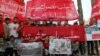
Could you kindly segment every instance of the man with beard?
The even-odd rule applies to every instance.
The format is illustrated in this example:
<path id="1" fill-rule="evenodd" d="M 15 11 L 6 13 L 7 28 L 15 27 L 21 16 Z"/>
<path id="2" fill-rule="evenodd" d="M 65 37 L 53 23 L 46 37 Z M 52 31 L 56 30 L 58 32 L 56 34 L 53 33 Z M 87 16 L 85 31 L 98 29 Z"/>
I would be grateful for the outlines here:
<path id="1" fill-rule="evenodd" d="M 19 24 L 18 23 L 18 19 L 19 18 L 15 17 L 13 18 L 13 22 L 9 24 L 9 29 L 10 29 L 9 33 L 10 31 L 9 36 L 13 36 L 15 39 L 16 42 L 18 39 L 18 35 L 19 37 L 18 32 Z M 19 56 L 18 55 L 16 47 L 16 43 L 13 49 L 15 49 L 13 51 L 15 55 L 15 56 Z"/>
<path id="2" fill-rule="evenodd" d="M 14 38 L 18 38 L 18 31 L 19 25 L 17 20 L 19 19 L 16 17 L 14 17 L 13 22 L 9 24 L 10 34 L 10 36 L 14 36 Z"/>

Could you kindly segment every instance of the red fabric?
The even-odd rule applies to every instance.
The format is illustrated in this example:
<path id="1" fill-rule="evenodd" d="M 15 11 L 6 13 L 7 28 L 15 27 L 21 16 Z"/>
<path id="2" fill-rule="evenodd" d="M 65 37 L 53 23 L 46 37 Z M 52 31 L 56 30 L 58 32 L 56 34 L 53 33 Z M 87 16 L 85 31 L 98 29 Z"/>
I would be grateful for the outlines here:
<path id="1" fill-rule="evenodd" d="M 78 19 L 78 15 L 74 5 L 74 2 L 71 0 L 33 0 L 27 3 L 27 16 L 32 18 L 34 20 L 46 20 L 51 17 L 53 17 L 55 21 L 56 20 L 69 20 Z"/>
<path id="2" fill-rule="evenodd" d="M 0 37 L 2 37 L 4 33 L 4 30 L 3 25 L 4 24 L 0 23 Z"/>
<path id="3" fill-rule="evenodd" d="M 4 11 L 5 16 L 9 15 L 7 16 L 11 17 L 14 17 L 17 11 L 17 7 L 18 7 L 16 3 L 12 0 L 0 0 L 1 1 L 0 4 L 0 8 L 3 13 Z M 4 9 L 5 8 L 7 9 Z"/>
<path id="4" fill-rule="evenodd" d="M 96 34 L 92 34 L 92 39 L 96 40 L 99 39 L 100 39 L 100 33 Z"/>
<path id="5" fill-rule="evenodd" d="M 25 5 L 19 5 L 16 15 L 17 18 L 18 16 L 19 20 L 20 21 L 25 21 L 25 17 L 26 19 L 25 14 Z"/>
<path id="6" fill-rule="evenodd" d="M 16 14 L 18 14 L 20 15 L 20 18 L 25 17 L 23 16 L 25 13 L 25 8 L 24 10 L 25 5 L 21 5 L 16 2 L 18 0 L 0 0 L 0 13 L 3 13 L 5 19 L 5 17 L 10 17 L 12 20 L 14 16 L 15 18 Z M 5 8 L 7 9 L 4 9 Z M 19 17 L 19 16 L 18 15 L 18 17 Z"/>
<path id="7" fill-rule="evenodd" d="M 18 22 L 19 22 L 23 21 L 25 24 L 25 17 L 21 15 L 23 14 L 18 14 L 17 12 L 16 17 L 18 17 Z"/>
<path id="8" fill-rule="evenodd" d="M 20 0 L 13 0 L 17 2 L 15 3 L 18 3 L 20 5 L 25 5 L 24 1 Z"/>
<path id="9" fill-rule="evenodd" d="M 92 11 L 90 20 L 89 24 L 92 25 L 94 21 L 93 20 L 95 17 L 96 21 L 99 20 L 100 20 L 100 11 L 99 13 L 100 7 L 100 0 L 95 0 L 95 1 L 92 6 Z"/>
<path id="10" fill-rule="evenodd" d="M 59 36 L 68 36 L 66 37 L 73 36 L 77 36 L 80 38 L 69 38 L 72 40 L 87 41 L 86 40 L 85 36 L 86 38 L 85 33 L 85 31 L 83 26 L 66 26 L 52 27 L 35 27 L 29 26 L 25 26 L 23 30 L 22 31 L 23 36 L 29 35 L 34 36 L 45 34 L 46 35 Z M 39 40 L 41 38 L 40 36 Z M 40 33 L 40 31 L 41 31 L 41 32 Z M 23 33 L 24 33 L 24 34 L 23 35 Z"/>
<path id="11" fill-rule="evenodd" d="M 43 42 L 43 44 L 44 48 L 48 49 L 49 47 L 49 42 Z"/>
<path id="12" fill-rule="evenodd" d="M 30 42 L 30 38 L 24 38 L 22 42 L 25 43 L 29 43 Z"/>

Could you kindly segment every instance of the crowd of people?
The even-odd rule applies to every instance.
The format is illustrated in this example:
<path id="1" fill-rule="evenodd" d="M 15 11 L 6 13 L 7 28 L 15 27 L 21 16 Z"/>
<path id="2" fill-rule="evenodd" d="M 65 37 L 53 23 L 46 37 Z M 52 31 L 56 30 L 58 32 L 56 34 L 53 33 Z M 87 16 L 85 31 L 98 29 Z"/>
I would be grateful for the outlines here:
<path id="1" fill-rule="evenodd" d="M 7 17 L 8 18 L 3 19 L 3 15 L 0 15 L 0 31 L 1 29 L 0 33 L 0 37 L 4 38 L 3 39 L 3 44 L 6 46 L 4 54 L 6 56 L 10 56 L 8 55 L 13 56 L 14 53 L 16 55 L 14 56 L 19 56 L 17 46 L 17 39 L 22 39 L 23 40 L 20 35 L 20 31 L 21 31 L 23 27 L 27 25 L 28 26 L 70 26 L 72 25 L 68 24 L 68 20 L 65 20 L 62 25 L 62 21 L 58 21 L 57 24 L 54 24 L 53 22 L 53 18 L 48 18 L 48 20 L 40 21 L 35 20 L 35 21 L 30 18 L 28 18 L 27 17 L 26 22 L 22 21 L 19 22 L 17 17 L 14 17 L 12 22 L 11 23 L 11 19 Z M 72 41 L 72 46 L 73 50 L 72 48 L 73 53 L 72 56 L 76 56 L 79 54 L 79 50 L 83 56 L 84 55 L 86 51 L 85 47 L 85 43 L 80 41 L 74 41 L 73 43 Z M 94 41 L 89 41 L 87 42 L 88 46 L 88 52 L 90 55 L 90 50 L 92 51 L 91 54 L 95 54 L 93 50 L 95 48 L 92 46 L 94 46 L 94 45 L 93 45 Z M 49 38 L 47 38 L 49 37 L 45 38 L 42 40 L 44 48 L 45 49 L 49 50 L 47 49 L 49 49 Z M 80 20 L 79 19 L 79 24 L 77 20 L 73 25 L 83 25 L 84 27 L 84 21 Z M 90 49 L 90 46 L 93 47 L 93 48 Z M 44 53 L 43 56 L 45 56 L 45 53 L 43 52 Z M 95 42 L 96 44 L 95 45 L 97 44 L 96 40 Z M 97 50 L 97 54 L 98 54 L 98 50 L 96 49 Z M 63 55 L 61 56 L 65 56 L 67 55 Z M 60 55 L 55 55 L 58 56 Z M 5 21 L 2 21 L 3 20 Z M 33 40 L 32 41 L 33 43 Z"/>
<path id="2" fill-rule="evenodd" d="M 99 56 L 99 52 L 100 40 L 88 40 L 87 43 L 87 47 L 88 55 L 93 55 L 98 54 Z M 92 34 L 93 31 L 100 31 L 99 27 L 98 26 L 98 19 L 97 21 L 94 17 L 93 20 L 93 21 L 92 25 L 86 25 L 86 29 L 85 27 L 86 31 L 87 34 Z"/>

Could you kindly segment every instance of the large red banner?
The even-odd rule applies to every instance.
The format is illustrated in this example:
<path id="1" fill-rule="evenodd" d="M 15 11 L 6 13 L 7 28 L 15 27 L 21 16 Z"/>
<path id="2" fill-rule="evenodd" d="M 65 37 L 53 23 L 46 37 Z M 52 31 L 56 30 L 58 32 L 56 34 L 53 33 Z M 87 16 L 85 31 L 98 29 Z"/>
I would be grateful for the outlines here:
<path id="1" fill-rule="evenodd" d="M 13 0 L 17 2 L 17 4 L 21 5 L 25 5 L 24 2 L 24 0 Z"/>
<path id="2" fill-rule="evenodd" d="M 17 3 L 15 0 L 0 0 L 0 13 L 3 13 L 4 15 L 4 16 L 12 18 L 16 16 L 16 14 L 20 14 L 20 15 L 24 16 L 25 12 L 25 7 L 24 9 L 25 5 L 21 4 L 23 5 Z"/>
<path id="3" fill-rule="evenodd" d="M 95 1 L 92 5 L 92 10 L 91 15 L 90 24 L 94 24 L 93 23 L 94 18 L 97 22 L 98 19 L 100 19 L 100 0 L 95 0 Z"/>
<path id="4" fill-rule="evenodd" d="M 27 11 L 26 12 L 28 17 L 30 17 L 35 20 L 46 20 L 51 17 L 55 19 L 53 20 L 69 20 L 78 19 L 78 15 L 74 5 L 74 2 L 71 0 L 31 0 L 33 1 L 29 1 L 27 4 Z"/>
<path id="5" fill-rule="evenodd" d="M 21 32 L 22 36 L 26 37 L 31 36 L 39 36 L 43 34 L 43 35 L 56 36 L 54 37 L 61 36 L 66 37 L 68 39 L 82 41 L 86 41 L 85 35 L 85 31 L 83 26 L 63 26 L 49 27 L 35 27 L 29 26 L 25 26 Z"/>
<path id="6" fill-rule="evenodd" d="M 11 0 L 1 0 L 0 3 L 0 11 L 4 12 L 5 16 L 7 15 L 11 16 L 15 16 L 17 12 L 17 8 L 18 10 L 17 6 L 19 6 Z"/>
<path id="7" fill-rule="evenodd" d="M 100 0 L 95 0 L 95 1 L 92 6 L 92 15 L 91 16 L 92 18 L 96 18 L 100 17 L 100 10 L 99 12 L 100 8 Z"/>

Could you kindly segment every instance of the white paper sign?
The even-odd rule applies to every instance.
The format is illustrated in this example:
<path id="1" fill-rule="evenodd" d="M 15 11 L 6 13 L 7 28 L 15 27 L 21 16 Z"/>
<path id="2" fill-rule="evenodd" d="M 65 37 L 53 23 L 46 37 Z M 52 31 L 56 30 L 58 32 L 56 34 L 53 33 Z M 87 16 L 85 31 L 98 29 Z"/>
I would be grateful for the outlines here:
<path id="1" fill-rule="evenodd" d="M 32 43 L 20 43 L 18 46 L 20 56 L 42 56 L 42 48 L 41 50 L 42 46 L 40 43 L 34 43 L 36 42 Z"/>
<path id="2" fill-rule="evenodd" d="M 71 50 L 71 41 L 70 40 L 60 39 L 54 39 L 50 40 L 49 44 L 50 42 L 49 50 L 50 54 L 71 54 L 72 53 Z"/>
<path id="3" fill-rule="evenodd" d="M 86 38 L 88 42 L 89 41 L 100 40 L 100 31 L 92 31 L 92 33 L 90 34 L 86 34 Z M 95 36 L 94 37 L 94 35 L 95 35 Z"/>
<path id="4" fill-rule="evenodd" d="M 100 20 L 98 20 L 97 23 L 97 27 L 99 27 L 100 29 Z"/>
<path id="5" fill-rule="evenodd" d="M 92 36 L 92 34 L 86 34 L 86 37 L 87 41 L 93 41 Z"/>

